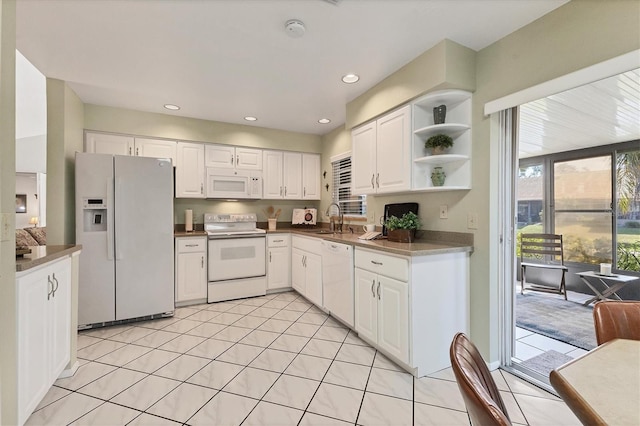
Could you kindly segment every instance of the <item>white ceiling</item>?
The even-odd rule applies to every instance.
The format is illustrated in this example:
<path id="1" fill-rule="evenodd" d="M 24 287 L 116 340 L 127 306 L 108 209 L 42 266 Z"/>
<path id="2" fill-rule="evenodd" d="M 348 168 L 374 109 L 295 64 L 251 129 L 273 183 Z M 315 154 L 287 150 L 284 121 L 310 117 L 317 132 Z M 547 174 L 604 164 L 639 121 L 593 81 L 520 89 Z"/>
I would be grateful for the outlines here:
<path id="1" fill-rule="evenodd" d="M 640 69 L 637 69 L 525 104 L 520 107 L 519 138 L 519 158 L 524 158 L 627 141 L 640 139 Z"/>
<path id="2" fill-rule="evenodd" d="M 337 6 L 322 0 L 19 0 L 17 4 L 17 49 L 46 76 L 67 81 L 83 102 L 234 123 L 248 124 L 242 117 L 249 115 L 258 117 L 257 126 L 316 134 L 323 134 L 344 123 L 346 104 L 426 50 L 446 38 L 476 50 L 483 48 L 567 2 L 560 0 L 343 0 Z M 304 37 L 295 39 L 285 34 L 284 23 L 291 18 L 302 20 L 308 28 Z M 361 75 L 360 83 L 345 85 L 339 79 L 349 71 Z M 181 111 L 170 112 L 162 107 L 166 103 L 181 105 Z M 331 125 L 318 124 L 317 120 L 324 117 L 332 119 Z"/>

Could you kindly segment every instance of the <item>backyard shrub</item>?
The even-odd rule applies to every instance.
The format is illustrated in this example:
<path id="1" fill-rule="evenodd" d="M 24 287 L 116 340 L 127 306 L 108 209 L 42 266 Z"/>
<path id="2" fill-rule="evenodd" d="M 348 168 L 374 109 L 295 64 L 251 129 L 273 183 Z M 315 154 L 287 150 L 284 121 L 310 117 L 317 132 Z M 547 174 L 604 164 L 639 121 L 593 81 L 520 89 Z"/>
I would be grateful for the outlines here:
<path id="1" fill-rule="evenodd" d="M 640 228 L 640 222 L 634 221 L 630 221 L 626 223 L 625 227 L 628 228 L 636 228 L 634 229 Z"/>
<path id="2" fill-rule="evenodd" d="M 628 271 L 635 271 L 640 272 L 640 240 L 639 242 L 629 243 L 619 243 L 617 247 L 617 269 Z"/>

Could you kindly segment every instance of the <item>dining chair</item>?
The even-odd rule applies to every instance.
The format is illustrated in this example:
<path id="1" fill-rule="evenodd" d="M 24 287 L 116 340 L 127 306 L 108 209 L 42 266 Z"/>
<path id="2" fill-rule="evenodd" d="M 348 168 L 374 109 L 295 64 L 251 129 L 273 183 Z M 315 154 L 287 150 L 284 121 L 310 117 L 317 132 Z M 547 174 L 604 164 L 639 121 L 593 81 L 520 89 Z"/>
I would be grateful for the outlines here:
<path id="1" fill-rule="evenodd" d="M 593 313 L 597 344 L 600 345 L 614 339 L 619 338 L 634 340 L 640 340 L 640 301 L 607 301 L 598 301 L 594 306 Z"/>
<path id="2" fill-rule="evenodd" d="M 463 333 L 458 333 L 454 337 L 450 347 L 450 357 L 453 371 L 459 388 L 465 403 L 472 425 L 511 425 L 507 411 L 498 389 L 486 364 L 476 347 Z"/>
<path id="3" fill-rule="evenodd" d="M 567 300 L 565 275 L 569 268 L 564 265 L 563 244 L 563 239 L 561 234 L 525 234 L 521 234 L 520 255 L 521 283 L 521 294 L 524 294 L 525 289 L 559 294 L 564 295 L 564 299 Z M 548 271 L 560 271 L 560 282 L 557 289 L 552 287 L 536 284 L 530 284 L 527 288 L 526 275 L 527 268 L 536 268 Z"/>

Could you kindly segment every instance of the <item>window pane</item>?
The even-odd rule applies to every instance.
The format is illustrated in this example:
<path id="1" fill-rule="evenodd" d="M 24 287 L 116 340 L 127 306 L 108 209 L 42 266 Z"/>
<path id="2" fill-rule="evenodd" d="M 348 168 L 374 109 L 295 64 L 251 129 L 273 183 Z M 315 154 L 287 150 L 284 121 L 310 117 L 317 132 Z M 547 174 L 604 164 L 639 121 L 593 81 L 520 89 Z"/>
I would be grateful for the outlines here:
<path id="1" fill-rule="evenodd" d="M 617 269 L 631 271 L 640 271 L 640 151 L 619 153 L 616 160 L 617 170 L 616 176 L 617 182 L 617 219 L 616 223 L 617 257 Z"/>
<path id="2" fill-rule="evenodd" d="M 612 197 L 611 190 L 611 156 L 606 156 L 554 163 L 554 188 L 555 210 L 607 210 L 611 208 Z"/>
<path id="3" fill-rule="evenodd" d="M 518 228 L 521 228 L 525 226 L 542 222 L 543 196 L 543 186 L 544 182 L 543 169 L 543 165 L 539 164 L 520 168 L 517 184 L 517 188 Z"/>
<path id="4" fill-rule="evenodd" d="M 610 213 L 598 213 L 560 212 L 556 212 L 555 217 L 555 233 L 563 235 L 563 244 L 565 261 L 577 262 L 594 264 L 605 263 L 610 263 L 612 260 L 612 222 Z"/>

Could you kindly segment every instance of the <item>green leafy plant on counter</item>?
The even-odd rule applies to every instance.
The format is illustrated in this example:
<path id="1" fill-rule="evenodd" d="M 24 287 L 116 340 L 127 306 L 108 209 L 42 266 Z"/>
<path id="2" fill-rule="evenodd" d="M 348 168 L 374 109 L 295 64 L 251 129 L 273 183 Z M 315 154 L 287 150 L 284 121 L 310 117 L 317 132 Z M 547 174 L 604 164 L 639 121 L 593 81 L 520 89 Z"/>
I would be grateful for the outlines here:
<path id="1" fill-rule="evenodd" d="M 421 224 L 420 218 L 416 214 L 412 212 L 408 212 L 399 218 L 395 216 L 391 216 L 385 221 L 385 225 L 388 230 L 405 229 L 412 230 L 416 230 L 420 228 Z"/>

